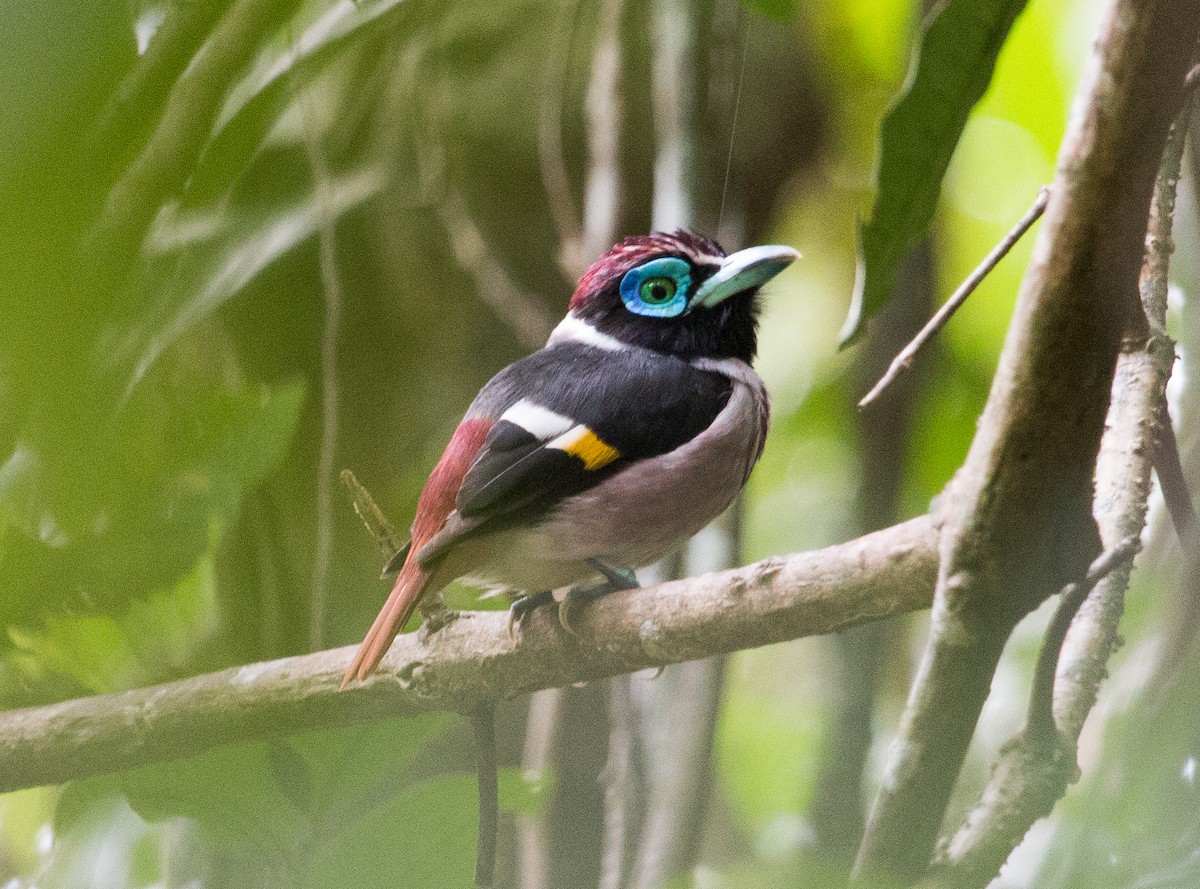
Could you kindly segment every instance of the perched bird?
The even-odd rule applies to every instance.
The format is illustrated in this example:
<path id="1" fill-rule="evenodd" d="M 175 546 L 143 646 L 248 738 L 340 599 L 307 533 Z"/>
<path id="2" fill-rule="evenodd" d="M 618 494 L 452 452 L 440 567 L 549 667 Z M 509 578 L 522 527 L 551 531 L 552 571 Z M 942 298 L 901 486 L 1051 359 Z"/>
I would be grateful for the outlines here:
<path id="1" fill-rule="evenodd" d="M 512 607 L 515 621 L 563 587 L 575 588 L 566 604 L 633 583 L 632 570 L 657 561 L 720 514 L 734 500 L 762 452 L 769 418 L 767 391 L 751 365 L 757 348 L 757 290 L 799 256 L 791 247 L 761 245 L 727 255 L 714 241 L 683 231 L 626 238 L 590 267 L 578 283 L 565 318 L 554 330 L 545 347 L 503 369 L 479 391 L 420 495 L 409 544 L 392 561 L 400 569 L 389 597 L 346 672 L 345 681 L 370 675 L 413 612 L 454 579 L 521 594 Z"/>

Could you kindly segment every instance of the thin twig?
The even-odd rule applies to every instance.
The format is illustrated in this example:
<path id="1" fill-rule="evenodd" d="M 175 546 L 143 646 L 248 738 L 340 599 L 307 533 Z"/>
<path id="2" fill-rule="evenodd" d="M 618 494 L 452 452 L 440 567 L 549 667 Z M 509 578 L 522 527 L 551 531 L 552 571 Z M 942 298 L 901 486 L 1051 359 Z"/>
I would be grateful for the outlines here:
<path id="1" fill-rule="evenodd" d="M 1057 732 L 1054 716 L 1054 692 L 1058 661 L 1067 633 L 1076 614 L 1096 584 L 1119 566 L 1130 562 L 1140 549 L 1140 538 L 1131 535 L 1115 547 L 1104 551 L 1090 566 L 1084 579 L 1064 587 L 1059 604 L 1047 630 L 1035 669 L 1027 717 L 1027 729 L 1034 732 L 1052 734 Z"/>
<path id="2" fill-rule="evenodd" d="M 1197 545 L 1192 538 L 1193 530 L 1196 526 L 1196 512 L 1181 460 L 1178 443 L 1172 422 L 1165 394 L 1160 403 L 1154 425 L 1155 432 L 1151 453 L 1152 461 L 1166 507 L 1179 540 L 1185 547 Z"/>
<path id="3" fill-rule="evenodd" d="M 1148 347 L 1154 357 L 1163 364 L 1163 375 L 1169 375 L 1175 360 L 1175 344 L 1167 334 L 1166 325 L 1170 260 L 1175 248 L 1173 233 L 1177 186 L 1181 173 L 1191 115 L 1191 103 L 1185 101 L 1168 137 L 1153 198 L 1146 239 L 1146 259 L 1139 282 L 1139 292 L 1146 315 L 1151 340 Z M 1164 391 L 1153 421 L 1154 434 L 1151 443 L 1151 457 L 1163 497 L 1179 538 L 1187 547 L 1195 516 L 1191 495 L 1180 462 L 1178 447 Z"/>
<path id="4" fill-rule="evenodd" d="M 652 37 L 656 50 L 652 58 L 652 111 L 655 123 L 655 140 L 651 218 L 651 228 L 660 232 L 695 225 L 694 182 L 695 178 L 693 117 L 694 95 L 694 14 L 682 0 L 658 0 L 651 5 Z"/>
<path id="5" fill-rule="evenodd" d="M 386 560 L 391 559 L 404 545 L 405 541 L 381 510 L 368 490 L 359 481 L 351 470 L 343 469 L 340 475 L 342 481 L 351 493 L 355 512 L 376 542 Z"/>
<path id="6" fill-rule="evenodd" d="M 1036 200 L 1027 212 L 933 316 L 912 341 L 901 350 L 880 380 L 858 403 L 859 408 L 864 408 L 872 402 L 891 384 L 910 367 L 916 355 L 935 334 L 939 332 L 953 314 L 1045 211 L 1050 195 L 1050 187 L 1044 187 L 1039 190 Z"/>

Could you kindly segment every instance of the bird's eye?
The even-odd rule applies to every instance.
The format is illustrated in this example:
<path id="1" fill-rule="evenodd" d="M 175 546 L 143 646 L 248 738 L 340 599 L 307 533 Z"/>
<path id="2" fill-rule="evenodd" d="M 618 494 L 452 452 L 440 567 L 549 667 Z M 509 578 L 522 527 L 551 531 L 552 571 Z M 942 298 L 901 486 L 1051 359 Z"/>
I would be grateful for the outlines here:
<path id="1" fill-rule="evenodd" d="M 650 261 L 627 272 L 620 282 L 620 296 L 626 308 L 634 314 L 660 318 L 677 317 L 688 309 L 688 290 L 691 284 L 691 267 L 686 261 L 675 257 L 665 257 Z"/>
<path id="2" fill-rule="evenodd" d="M 655 277 L 644 280 L 640 285 L 639 294 L 642 300 L 649 305 L 653 306 L 662 305 L 669 302 L 676 294 L 677 286 L 673 278 L 663 277 Z"/>

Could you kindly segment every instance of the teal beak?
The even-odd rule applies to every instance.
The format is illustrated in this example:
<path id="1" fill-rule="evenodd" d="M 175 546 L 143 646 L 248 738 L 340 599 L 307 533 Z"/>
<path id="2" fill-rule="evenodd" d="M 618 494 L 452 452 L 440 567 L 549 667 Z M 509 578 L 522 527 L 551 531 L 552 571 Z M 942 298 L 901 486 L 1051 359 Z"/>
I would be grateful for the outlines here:
<path id="1" fill-rule="evenodd" d="M 764 284 L 802 255 L 790 247 L 778 245 L 766 245 L 753 247 L 738 251 L 725 258 L 719 270 L 705 281 L 697 290 L 692 300 L 692 306 L 712 307 L 733 296 Z"/>

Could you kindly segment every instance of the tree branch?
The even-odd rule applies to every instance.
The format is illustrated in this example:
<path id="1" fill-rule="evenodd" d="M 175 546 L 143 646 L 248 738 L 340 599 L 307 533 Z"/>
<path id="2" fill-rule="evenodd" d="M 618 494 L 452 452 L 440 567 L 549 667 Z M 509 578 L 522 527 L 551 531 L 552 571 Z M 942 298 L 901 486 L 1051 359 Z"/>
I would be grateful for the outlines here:
<path id="1" fill-rule="evenodd" d="M 859 875 L 885 874 L 904 883 L 915 881 L 927 867 L 944 814 L 1007 637 L 1019 619 L 1086 569 L 1101 547 L 1091 509 L 1093 476 L 1118 353 L 1128 321 L 1134 317 L 1147 211 L 1169 125 L 1181 103 L 1192 46 L 1200 27 L 1200 7 L 1191 0 L 1115 0 L 1102 26 L 1095 55 L 1069 123 L 1045 219 L 1020 294 L 990 396 L 966 461 L 942 499 L 946 521 L 930 637 L 859 855 Z"/>
<path id="2" fill-rule="evenodd" d="M 1090 596 L 1082 587 L 1066 592 L 1048 631 L 1037 667 L 1026 726 L 1002 747 L 983 795 L 963 825 L 945 845 L 932 869 L 938 885 L 982 887 L 992 879 L 1034 822 L 1048 814 L 1077 776 L 1076 745 L 1085 721 L 1094 704 L 1110 658 L 1119 643 L 1118 627 L 1132 564 L 1120 553 L 1137 545 L 1145 523 L 1155 442 L 1162 435 L 1158 425 L 1164 421 L 1165 390 L 1175 353 L 1165 334 L 1166 290 L 1174 200 L 1189 115 L 1185 104 L 1168 139 L 1152 201 L 1141 280 L 1141 295 L 1149 337 L 1131 343 L 1118 360 L 1108 421 L 1098 463 L 1095 515 L 1112 567 L 1093 565 L 1094 573 L 1104 573 Z M 1077 616 L 1071 611 L 1072 599 L 1083 608 Z"/>
<path id="3" fill-rule="evenodd" d="M 925 516 L 849 542 L 813 552 L 771 558 L 746 567 L 608 596 L 585 609 L 575 622 L 578 639 L 560 630 L 551 608 L 529 616 L 521 644 L 512 644 L 503 612 L 469 612 L 428 639 L 424 632 L 400 635 L 376 675 L 339 693 L 338 686 L 352 647 L 238 667 L 134 691 L 85 698 L 0 714 L 0 792 L 64 781 L 182 757 L 224 745 L 437 710 L 469 712 L 480 704 L 545 688 L 561 686 L 842 629 L 929 606 L 936 573 L 937 529 L 932 518 Z"/>

